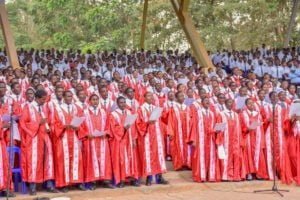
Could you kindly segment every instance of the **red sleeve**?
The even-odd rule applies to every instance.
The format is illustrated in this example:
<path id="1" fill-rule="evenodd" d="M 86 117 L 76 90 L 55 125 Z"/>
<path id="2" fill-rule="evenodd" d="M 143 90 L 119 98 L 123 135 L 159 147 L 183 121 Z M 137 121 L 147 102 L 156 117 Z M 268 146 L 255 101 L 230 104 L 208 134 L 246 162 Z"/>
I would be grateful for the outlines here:
<path id="1" fill-rule="evenodd" d="M 171 136 L 175 135 L 175 123 L 176 123 L 175 119 L 176 119 L 174 110 L 172 109 L 169 113 L 167 121 L 167 135 L 171 135 Z"/>
<path id="2" fill-rule="evenodd" d="M 188 138 L 187 142 L 189 143 L 193 143 L 196 142 L 196 135 L 197 127 L 196 127 L 198 123 L 197 120 L 198 120 L 197 118 L 197 114 L 196 110 L 192 105 L 191 109 L 191 113 L 190 126 L 190 133 L 188 133 Z"/>
<path id="3" fill-rule="evenodd" d="M 53 131 L 52 131 L 57 138 L 58 136 L 58 138 L 63 136 L 63 134 L 65 131 L 64 125 L 59 118 L 58 114 L 55 110 L 54 116 L 53 127 Z"/>
<path id="4" fill-rule="evenodd" d="M 138 113 L 138 117 L 136 121 L 136 125 L 137 131 L 139 135 L 144 136 L 146 134 L 148 127 L 148 123 L 143 120 L 142 112 L 139 108 Z"/>
<path id="5" fill-rule="evenodd" d="M 33 138 L 34 137 L 35 137 L 38 132 L 39 127 L 40 127 L 39 123 L 31 121 L 31 119 L 29 109 L 27 105 L 26 107 L 23 111 L 22 115 L 19 122 L 21 129 L 28 135 Z"/>
<path id="6" fill-rule="evenodd" d="M 110 115 L 109 120 L 109 129 L 110 133 L 117 141 L 121 141 L 125 133 L 124 128 L 123 126 L 118 123 L 112 115 Z"/>

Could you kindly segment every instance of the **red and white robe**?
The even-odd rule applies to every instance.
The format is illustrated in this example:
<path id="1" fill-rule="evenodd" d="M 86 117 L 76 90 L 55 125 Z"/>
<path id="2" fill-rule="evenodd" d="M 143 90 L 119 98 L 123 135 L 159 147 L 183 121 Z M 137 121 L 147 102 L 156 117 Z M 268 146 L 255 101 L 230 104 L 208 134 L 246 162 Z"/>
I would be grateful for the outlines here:
<path id="1" fill-rule="evenodd" d="M 41 119 L 49 117 L 48 113 L 49 113 L 48 109 L 46 105 L 41 105 L 39 106 L 37 102 L 33 102 L 27 104 L 23 110 L 22 115 L 20 119 L 20 126 L 22 137 L 21 146 L 22 154 L 21 158 L 22 178 L 23 181 L 31 183 L 41 183 L 48 180 L 54 179 L 54 165 L 52 143 L 50 137 L 52 133 L 48 133 L 47 130 L 50 131 L 49 121 L 45 124 L 41 125 L 39 123 Z"/>
<path id="2" fill-rule="evenodd" d="M 145 177 L 149 175 L 154 175 L 164 173 L 167 171 L 165 158 L 164 145 L 164 138 L 165 128 L 162 122 L 159 119 L 152 124 L 149 123 L 149 118 L 155 106 L 145 103 L 138 109 L 138 118 L 136 124 L 139 135 L 139 139 L 138 143 L 140 148 L 140 153 L 142 176 Z"/>
<path id="3" fill-rule="evenodd" d="M 53 141 L 55 145 L 54 151 L 55 169 L 55 179 L 57 187 L 64 187 L 73 184 L 78 183 L 82 183 L 84 179 L 82 155 L 82 139 L 87 136 L 87 131 L 84 123 L 80 125 L 78 131 L 72 130 L 66 130 L 64 125 L 70 125 L 72 118 L 76 116 L 80 117 L 84 114 L 80 112 L 75 104 L 71 104 L 68 106 L 67 104 L 63 104 L 55 110 L 54 122 L 53 129 Z"/>
<path id="4" fill-rule="evenodd" d="M 215 182 L 213 181 L 218 181 L 221 179 L 220 174 L 219 165 L 217 157 L 216 145 L 215 141 L 216 137 L 214 130 L 214 128 L 216 121 L 215 115 L 212 110 L 207 109 L 207 110 L 202 107 L 197 103 L 194 103 L 191 107 L 191 119 L 190 130 L 191 130 L 188 141 L 193 143 L 195 147 L 193 152 L 192 159 L 192 174 L 193 180 L 197 182 L 210 181 Z"/>
<path id="5" fill-rule="evenodd" d="M 84 165 L 85 179 L 84 177 L 85 182 L 90 182 L 100 180 L 112 180 L 112 171 L 111 154 L 110 150 L 109 141 L 108 141 L 111 136 L 105 136 L 88 138 L 83 141 L 83 147 Z M 87 126 L 88 134 L 92 136 L 96 131 L 105 132 L 109 133 L 108 128 L 108 118 L 107 114 L 104 110 L 99 107 L 91 107 L 91 106 L 86 109 L 85 116 L 87 117 L 85 122 Z"/>
<path id="6" fill-rule="evenodd" d="M 133 124 L 127 131 L 124 127 L 124 123 L 127 116 L 132 114 L 129 110 L 123 110 L 117 109 L 111 113 L 109 120 L 109 131 L 113 138 L 111 141 L 112 151 L 112 160 L 114 176 L 116 184 L 120 183 L 120 181 L 124 181 L 128 178 L 133 178 L 138 179 L 140 174 L 139 173 L 139 167 L 138 169 L 139 162 L 138 157 L 137 136 L 135 127 Z"/>

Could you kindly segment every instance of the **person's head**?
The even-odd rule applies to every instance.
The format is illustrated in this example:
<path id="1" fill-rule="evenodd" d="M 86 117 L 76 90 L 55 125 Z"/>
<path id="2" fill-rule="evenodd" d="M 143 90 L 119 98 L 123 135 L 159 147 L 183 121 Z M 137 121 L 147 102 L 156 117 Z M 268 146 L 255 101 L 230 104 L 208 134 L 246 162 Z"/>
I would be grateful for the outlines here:
<path id="1" fill-rule="evenodd" d="M 7 90 L 6 85 L 4 82 L 0 82 L 0 98 L 4 97 L 6 93 Z"/>
<path id="2" fill-rule="evenodd" d="M 269 97 L 271 101 L 272 104 L 276 104 L 278 101 L 278 96 L 276 92 L 275 91 L 271 91 L 273 92 L 270 92 Z"/>
<path id="3" fill-rule="evenodd" d="M 290 94 L 296 94 L 297 90 L 296 86 L 291 84 L 291 86 L 290 84 L 288 91 L 289 89 Z"/>
<path id="4" fill-rule="evenodd" d="M 210 105 L 210 103 L 209 98 L 205 97 L 202 99 L 202 106 L 206 109 L 208 109 Z"/>
<path id="5" fill-rule="evenodd" d="M 37 87 L 40 83 L 40 82 L 39 78 L 32 78 L 31 83 L 31 85 L 35 90 Z"/>
<path id="6" fill-rule="evenodd" d="M 219 93 L 217 97 L 219 105 L 220 104 L 224 104 L 226 99 L 225 95 L 223 93 Z"/>
<path id="7" fill-rule="evenodd" d="M 124 110 L 125 110 L 126 106 L 126 102 L 125 98 L 121 96 L 122 97 L 118 97 L 117 100 L 117 104 L 119 109 Z"/>
<path id="8" fill-rule="evenodd" d="M 35 96 L 35 92 L 34 89 L 30 88 L 28 90 L 27 88 L 25 95 L 26 101 L 31 102 L 33 101 Z"/>
<path id="9" fill-rule="evenodd" d="M 280 91 L 278 94 L 278 99 L 281 101 L 286 101 L 286 92 L 284 91 Z"/>
<path id="10" fill-rule="evenodd" d="M 98 87 L 101 88 L 102 87 L 106 87 L 107 86 L 107 82 L 106 79 L 102 78 L 101 78 L 98 83 Z"/>
<path id="11" fill-rule="evenodd" d="M 101 87 L 103 88 L 99 88 L 99 93 L 101 97 L 101 98 L 106 99 L 108 98 L 108 89 L 105 87 Z"/>
<path id="12" fill-rule="evenodd" d="M 247 95 L 247 88 L 245 87 L 241 87 L 239 90 L 239 95 L 243 97 Z"/>
<path id="13" fill-rule="evenodd" d="M 252 99 L 251 98 L 247 98 L 245 101 L 245 104 L 248 110 L 253 111 L 254 109 L 254 103 Z"/>
<path id="14" fill-rule="evenodd" d="M 234 82 L 230 82 L 229 87 L 231 90 L 231 91 L 235 92 L 237 88 L 237 84 Z"/>
<path id="15" fill-rule="evenodd" d="M 199 97 L 202 99 L 208 96 L 208 95 L 205 89 L 201 88 L 200 90 L 199 88 Z"/>
<path id="16" fill-rule="evenodd" d="M 92 94 L 89 98 L 89 102 L 92 107 L 97 107 L 99 104 L 99 99 L 98 95 L 94 94 Z"/>
<path id="17" fill-rule="evenodd" d="M 63 95 L 64 101 L 66 104 L 71 104 L 73 99 L 73 95 L 71 91 L 67 90 L 68 91 L 64 91 Z"/>
<path id="18" fill-rule="evenodd" d="M 227 99 L 225 102 L 226 107 L 228 110 L 232 110 L 234 102 L 232 99 Z"/>
<path id="19" fill-rule="evenodd" d="M 289 85 L 288 81 L 282 81 L 281 86 L 281 87 L 283 90 L 287 90 L 289 86 Z"/>
<path id="20" fill-rule="evenodd" d="M 161 83 L 156 83 L 155 85 L 155 89 L 157 92 L 161 92 L 162 91 L 162 87 Z"/>
<path id="21" fill-rule="evenodd" d="M 174 101 L 175 99 L 175 93 L 172 91 L 171 90 L 168 94 L 168 100 L 170 101 Z"/>
<path id="22" fill-rule="evenodd" d="M 185 96 L 183 92 L 177 92 L 175 96 L 176 96 L 177 102 L 181 104 L 184 102 L 185 98 Z"/>
<path id="23" fill-rule="evenodd" d="M 194 98 L 194 93 L 193 89 L 189 88 L 190 89 L 187 89 L 186 93 L 188 98 Z"/>
<path id="24" fill-rule="evenodd" d="M 264 101 L 265 100 L 266 92 L 262 89 L 258 91 L 258 97 L 260 101 Z"/>
<path id="25" fill-rule="evenodd" d="M 59 86 L 55 88 L 55 93 L 56 97 L 58 100 L 62 100 L 63 96 L 64 88 L 60 86 Z"/>
<path id="26" fill-rule="evenodd" d="M 35 101 L 39 104 L 37 105 L 42 105 L 46 102 L 47 98 L 47 94 L 48 95 L 46 91 L 44 90 L 37 90 L 35 93 Z"/>
<path id="27" fill-rule="evenodd" d="M 153 93 L 149 92 L 146 92 L 144 96 L 145 102 L 149 104 L 152 104 L 153 102 Z"/>
<path id="28" fill-rule="evenodd" d="M 128 98 L 132 100 L 133 99 L 135 94 L 134 93 L 134 89 L 129 87 L 129 89 L 128 87 L 125 91 L 125 93 L 127 97 Z"/>
<path id="29" fill-rule="evenodd" d="M 16 83 L 12 83 L 11 88 L 12 92 L 16 95 L 20 95 L 21 91 L 21 87 L 20 84 L 15 82 Z"/>
<path id="30" fill-rule="evenodd" d="M 83 103 L 86 101 L 87 96 L 84 90 L 78 90 L 76 93 L 77 96 L 79 101 Z"/>

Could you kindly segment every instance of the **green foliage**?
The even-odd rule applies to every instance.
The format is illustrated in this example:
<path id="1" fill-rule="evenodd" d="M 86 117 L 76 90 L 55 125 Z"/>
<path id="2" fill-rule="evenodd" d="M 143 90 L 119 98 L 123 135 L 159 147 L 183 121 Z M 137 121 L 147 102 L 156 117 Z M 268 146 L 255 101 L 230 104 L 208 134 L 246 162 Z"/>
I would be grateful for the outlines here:
<path id="1" fill-rule="evenodd" d="M 49 48 L 54 47 L 63 49 L 72 48 L 80 48 L 84 51 L 90 49 L 94 51 L 114 48 L 123 49 L 139 49 L 143 7 L 142 1 L 136 0 L 11 0 L 7 5 L 11 25 L 15 38 L 18 47 L 31 48 Z M 290 0 L 191 0 L 190 10 L 195 24 L 208 49 L 215 51 L 222 48 L 239 49 L 248 49 L 258 46 L 262 43 L 279 47 L 283 45 L 283 40 L 289 21 L 292 5 Z M 149 0 L 146 37 L 145 42 L 147 49 L 162 48 L 188 48 L 187 43 L 169 0 Z M 300 39 L 299 28 L 293 32 L 291 45 L 299 45 Z M 299 27 L 300 18 L 297 18 L 295 30 Z M 0 42 L 2 45 L 4 39 L 0 38 Z"/>

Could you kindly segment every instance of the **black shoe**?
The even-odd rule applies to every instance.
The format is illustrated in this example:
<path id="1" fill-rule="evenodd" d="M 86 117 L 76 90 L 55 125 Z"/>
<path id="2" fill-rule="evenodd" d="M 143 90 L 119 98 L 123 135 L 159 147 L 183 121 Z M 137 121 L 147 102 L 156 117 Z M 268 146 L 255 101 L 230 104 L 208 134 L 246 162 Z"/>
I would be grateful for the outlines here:
<path id="1" fill-rule="evenodd" d="M 146 182 L 146 186 L 151 186 L 152 184 L 152 182 L 151 177 L 147 177 Z"/>
<path id="2" fill-rule="evenodd" d="M 87 190 L 85 186 L 83 185 L 85 184 L 79 184 L 78 188 L 80 189 L 78 190 L 85 191 Z"/>
<path id="3" fill-rule="evenodd" d="M 131 183 L 132 186 L 136 187 L 140 187 L 140 184 L 138 180 L 132 180 Z"/>
<path id="4" fill-rule="evenodd" d="M 10 191 L 6 192 L 6 190 L 3 194 L 4 197 L 8 197 L 11 198 L 17 196 L 12 192 Z"/>
<path id="5" fill-rule="evenodd" d="M 157 184 L 161 184 L 166 185 L 170 183 L 161 176 L 163 175 L 161 175 L 158 177 Z"/>
<path id="6" fill-rule="evenodd" d="M 125 186 L 124 182 L 122 180 L 118 185 L 117 183 L 117 187 L 120 188 L 124 188 Z"/>
<path id="7" fill-rule="evenodd" d="M 32 196 L 36 196 L 37 192 L 36 194 L 36 190 L 29 190 L 29 195 Z"/>
<path id="8" fill-rule="evenodd" d="M 92 191 L 96 189 L 96 183 L 94 181 L 92 184 L 91 182 L 90 190 L 92 190 Z"/>
<path id="9" fill-rule="evenodd" d="M 113 188 L 115 188 L 113 184 L 109 181 L 104 181 L 103 184 L 103 188 L 115 189 Z"/>
<path id="10" fill-rule="evenodd" d="M 59 189 L 58 191 L 57 189 L 53 187 L 54 188 L 49 188 L 48 187 L 47 192 L 52 193 L 59 193 Z"/>
<path id="11" fill-rule="evenodd" d="M 64 187 L 59 190 L 63 193 L 67 193 L 68 192 L 68 188 L 66 187 Z"/>

